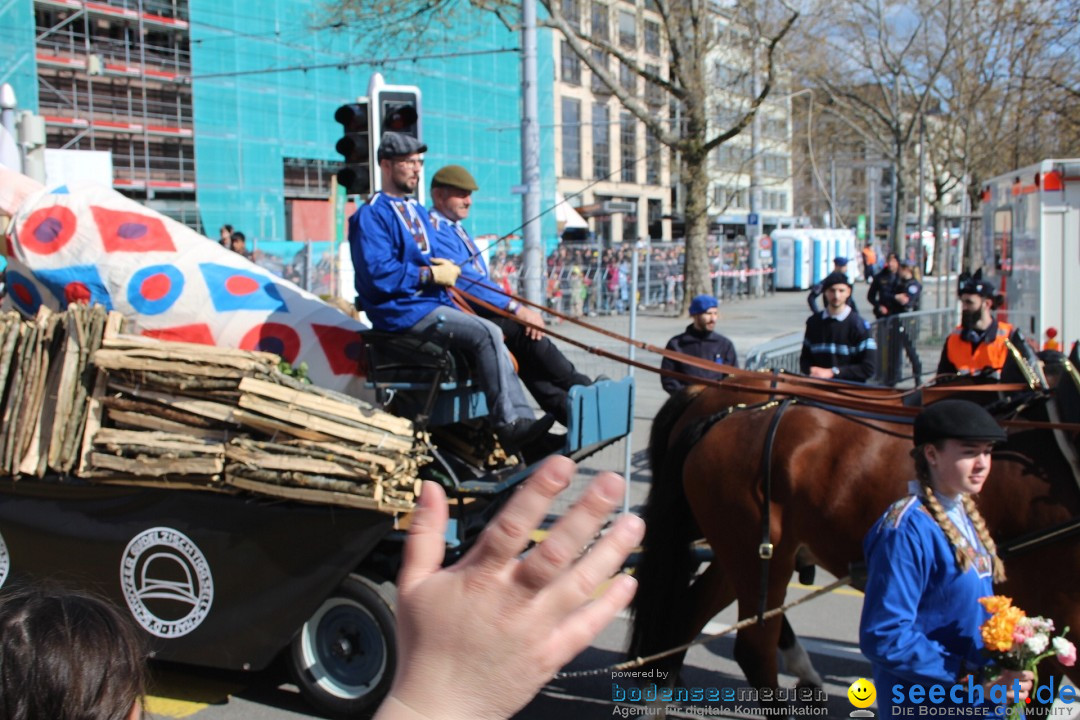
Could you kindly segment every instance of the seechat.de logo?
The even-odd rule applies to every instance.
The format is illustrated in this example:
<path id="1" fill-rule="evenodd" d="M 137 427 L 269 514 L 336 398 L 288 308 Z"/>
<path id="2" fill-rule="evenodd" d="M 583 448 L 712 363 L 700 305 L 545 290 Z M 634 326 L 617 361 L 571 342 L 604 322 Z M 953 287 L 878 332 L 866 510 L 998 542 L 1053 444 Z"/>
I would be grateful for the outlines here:
<path id="1" fill-rule="evenodd" d="M 865 709 L 874 703 L 876 696 L 876 689 L 874 685 L 870 680 L 864 678 L 860 678 L 850 685 L 847 694 L 849 700 L 854 707 L 858 708 L 848 715 L 853 718 L 871 718 L 876 717 L 872 710 Z"/>

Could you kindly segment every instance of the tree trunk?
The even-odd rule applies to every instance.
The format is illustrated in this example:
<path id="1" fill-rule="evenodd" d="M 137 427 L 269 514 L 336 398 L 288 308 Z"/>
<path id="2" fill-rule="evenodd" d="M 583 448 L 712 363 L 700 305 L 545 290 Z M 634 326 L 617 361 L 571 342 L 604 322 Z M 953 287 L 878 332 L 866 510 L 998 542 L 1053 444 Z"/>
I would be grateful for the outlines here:
<path id="1" fill-rule="evenodd" d="M 686 193 L 685 214 L 686 252 L 684 269 L 685 289 L 681 310 L 686 311 L 692 298 L 701 294 L 713 295 L 707 247 L 709 224 L 707 195 L 709 183 L 706 164 L 708 155 L 698 154 L 683 154 L 683 175 Z"/>
<path id="2" fill-rule="evenodd" d="M 893 190 L 894 203 L 892 216 L 891 239 L 892 251 L 896 253 L 899 258 L 904 258 L 906 249 L 905 244 L 905 226 L 906 204 L 904 175 L 905 171 L 902 153 L 898 144 L 897 149 L 897 159 L 894 165 Z"/>

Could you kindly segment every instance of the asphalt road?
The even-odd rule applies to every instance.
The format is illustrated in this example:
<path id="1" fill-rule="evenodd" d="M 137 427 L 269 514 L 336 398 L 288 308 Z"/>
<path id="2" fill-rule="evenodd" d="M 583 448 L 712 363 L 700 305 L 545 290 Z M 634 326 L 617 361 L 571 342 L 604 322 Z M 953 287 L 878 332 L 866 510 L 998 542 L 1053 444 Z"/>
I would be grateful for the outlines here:
<path id="1" fill-rule="evenodd" d="M 225 673 L 159 664 L 154 667 L 155 682 L 149 707 L 153 717 L 207 720 L 289 720 L 320 717 L 306 706 L 280 666 L 255 674 Z M 861 593 L 844 588 L 794 609 L 789 616 L 825 683 L 826 703 L 808 711 L 807 717 L 847 717 L 853 708 L 846 697 L 848 685 L 871 672 L 857 647 L 857 631 L 862 602 Z M 602 670 L 587 677 L 553 681 L 518 717 L 523 719 L 639 717 L 645 709 L 635 704 L 612 702 L 613 684 L 622 680 Z M 807 315 L 804 291 L 722 304 L 718 331 L 734 340 L 741 360 L 752 346 L 801 329 Z M 636 371 L 637 390 L 634 431 L 631 439 L 629 507 L 635 510 L 644 502 L 650 479 L 645 454 L 652 419 L 666 397 L 655 374 Z M 730 634 L 690 650 L 681 681 L 685 687 L 747 688 L 741 672 L 732 659 L 734 638 Z M 623 660 L 628 624 L 620 617 L 566 670 L 600 670 Z M 590 476 L 603 469 L 624 472 L 627 455 L 624 443 L 619 443 L 582 462 L 579 476 L 554 511 L 561 512 L 582 491 Z M 681 331 L 688 319 L 643 312 L 638 319 L 636 338 L 661 347 L 669 337 Z M 746 717 L 752 715 L 754 703 L 730 702 L 681 706 L 670 713 L 671 717 Z M 605 374 L 616 379 L 626 373 L 625 366 L 570 347 L 566 352 L 586 375 Z M 611 351 L 625 353 L 626 346 L 576 327 L 555 326 L 555 330 Z M 588 319 L 607 329 L 625 333 L 630 329 L 627 315 Z M 705 632 L 716 633 L 735 620 L 735 608 L 728 608 L 712 621 Z M 787 599 L 797 598 L 808 590 L 793 581 Z M 659 359 L 638 350 L 638 359 L 658 366 Z M 794 687 L 795 677 L 783 674 L 781 687 Z M 819 569 L 817 583 L 825 584 L 833 580 Z M 856 285 L 857 297 L 865 297 L 865 284 Z M 1077 716 L 1061 713 L 1056 718 Z"/>

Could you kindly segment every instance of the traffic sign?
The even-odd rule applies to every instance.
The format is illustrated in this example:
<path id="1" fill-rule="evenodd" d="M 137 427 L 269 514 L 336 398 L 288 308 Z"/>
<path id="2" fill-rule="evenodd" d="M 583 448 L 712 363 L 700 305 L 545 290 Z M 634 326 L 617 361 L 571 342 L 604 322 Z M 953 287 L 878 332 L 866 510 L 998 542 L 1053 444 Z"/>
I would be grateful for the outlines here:
<path id="1" fill-rule="evenodd" d="M 760 249 L 763 251 L 767 251 L 771 250 L 772 246 L 772 242 L 771 237 L 767 235 L 764 235 L 760 238 L 759 243 Z"/>
<path id="2" fill-rule="evenodd" d="M 747 224 L 755 226 L 759 223 L 759 213 L 750 213 L 747 217 Z"/>
<path id="3" fill-rule="evenodd" d="M 867 216 L 865 215 L 861 214 L 857 216 L 857 226 L 856 235 L 859 240 L 866 240 L 867 222 Z"/>

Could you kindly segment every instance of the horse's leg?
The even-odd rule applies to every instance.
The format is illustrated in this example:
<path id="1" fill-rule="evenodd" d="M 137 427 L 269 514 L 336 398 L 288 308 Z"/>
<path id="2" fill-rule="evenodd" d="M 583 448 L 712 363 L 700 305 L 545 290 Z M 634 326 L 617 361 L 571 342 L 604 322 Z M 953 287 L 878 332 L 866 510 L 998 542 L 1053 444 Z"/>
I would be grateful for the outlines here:
<path id="1" fill-rule="evenodd" d="M 775 691 L 778 687 L 778 661 L 777 650 L 784 618 L 773 618 L 763 623 L 755 623 L 739 631 L 735 642 L 735 658 L 752 688 Z M 794 569 L 794 552 L 775 555 L 770 565 L 770 577 L 766 600 L 766 610 L 782 606 L 785 598 L 787 581 Z M 757 614 L 759 590 L 756 577 L 743 577 L 738 580 L 739 618 L 753 617 Z M 763 699 L 761 704 L 768 708 L 769 717 L 783 714 L 787 705 L 786 701 L 775 700 L 775 694 L 772 699 Z"/>
<path id="2" fill-rule="evenodd" d="M 810 657 L 799 641 L 785 614 L 782 617 L 782 621 L 778 644 L 781 656 L 787 671 L 799 678 L 798 686 L 803 687 L 822 688 L 823 680 L 812 664 Z"/>

